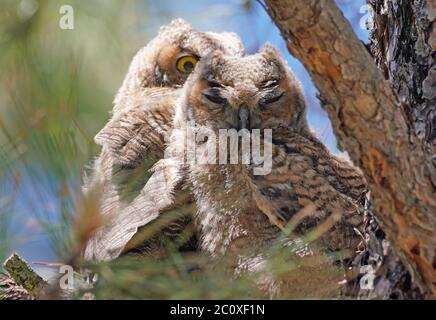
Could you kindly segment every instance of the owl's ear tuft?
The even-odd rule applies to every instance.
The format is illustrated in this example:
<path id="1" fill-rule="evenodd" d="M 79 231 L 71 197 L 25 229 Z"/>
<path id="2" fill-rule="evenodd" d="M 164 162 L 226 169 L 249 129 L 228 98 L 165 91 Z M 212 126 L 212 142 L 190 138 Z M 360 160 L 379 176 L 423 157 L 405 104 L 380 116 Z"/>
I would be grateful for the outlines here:
<path id="1" fill-rule="evenodd" d="M 259 54 L 266 58 L 268 60 L 281 60 L 281 55 L 279 51 L 279 50 L 274 47 L 269 43 L 267 43 L 259 50 Z"/>
<path id="2" fill-rule="evenodd" d="M 275 67 L 277 72 L 283 73 L 287 72 L 288 66 L 287 68 L 287 63 L 283 58 L 279 50 L 271 45 L 272 44 L 267 43 L 260 49 L 259 54 L 271 65 Z"/>
<path id="3" fill-rule="evenodd" d="M 192 31 L 192 27 L 185 21 L 181 18 L 177 18 L 177 19 L 172 20 L 169 24 L 161 27 L 159 33 L 160 35 L 171 32 L 172 33 L 176 31 L 181 33 L 188 32 Z"/>

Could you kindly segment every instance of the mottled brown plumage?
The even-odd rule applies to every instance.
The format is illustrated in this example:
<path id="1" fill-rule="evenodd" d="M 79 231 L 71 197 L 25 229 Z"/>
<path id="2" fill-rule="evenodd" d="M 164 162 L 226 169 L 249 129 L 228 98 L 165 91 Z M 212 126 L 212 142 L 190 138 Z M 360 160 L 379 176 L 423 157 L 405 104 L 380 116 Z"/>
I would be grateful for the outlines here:
<path id="1" fill-rule="evenodd" d="M 314 209 L 310 215 L 302 220 L 296 228 L 295 233 L 302 236 L 313 228 L 321 225 L 330 217 L 336 221 L 331 228 L 324 233 L 321 238 L 326 246 L 331 250 L 356 249 L 363 239 L 358 231 L 362 232 L 363 222 L 363 213 L 360 206 L 367 189 L 361 172 L 349 163 L 334 156 L 312 135 L 307 133 L 281 130 L 283 132 L 273 131 L 273 149 L 276 154 L 272 172 L 264 176 L 253 176 L 253 184 L 256 191 L 254 198 L 259 207 L 269 216 L 278 217 L 278 224 L 283 228 L 299 211 L 308 206 L 313 205 Z"/>
<path id="2" fill-rule="evenodd" d="M 176 112 L 175 125 L 178 130 L 174 131 L 170 149 L 174 155 L 184 139 L 183 135 L 187 128 L 193 132 L 209 130 L 218 135 L 220 129 L 241 129 L 241 109 L 248 109 L 248 119 L 245 123 L 247 129 L 272 129 L 273 170 L 265 175 L 253 175 L 252 165 L 238 164 L 202 164 L 208 155 L 208 139 L 197 145 L 197 163 L 187 163 L 187 174 L 199 209 L 195 219 L 200 228 L 200 249 L 213 254 L 222 253 L 245 254 L 251 249 L 261 250 L 280 234 L 280 230 L 300 210 L 310 205 L 314 207 L 313 212 L 298 225 L 297 231 L 300 235 L 326 222 L 329 217 L 336 223 L 323 236 L 325 244 L 332 250 L 355 248 L 362 238 L 354 229 L 361 225 L 363 218 L 358 209 L 358 203 L 366 189 L 363 177 L 359 170 L 348 163 L 333 156 L 314 136 L 309 130 L 305 118 L 306 107 L 300 85 L 276 51 L 269 46 L 256 55 L 244 57 L 228 57 L 221 53 L 214 53 L 202 61 L 193 75 L 186 84 Z M 182 158 L 180 166 L 185 167 Z"/>
<path id="3" fill-rule="evenodd" d="M 151 184 L 158 184 L 158 187 L 149 188 L 145 185 L 151 174 L 150 169 L 156 161 L 162 159 L 166 134 L 170 130 L 175 101 L 179 94 L 179 90 L 195 66 L 196 62 L 209 52 L 218 49 L 230 55 L 243 55 L 243 47 L 238 37 L 232 33 L 197 32 L 179 18 L 161 29 L 157 37 L 137 53 L 132 62 L 125 79 L 115 98 L 111 121 L 96 135 L 95 141 L 102 146 L 101 154 L 93 164 L 90 175 L 85 178 L 84 193 L 89 194 L 97 190 L 101 196 L 100 213 L 106 222 L 88 242 L 83 254 L 86 259 L 109 260 L 118 257 L 122 252 L 126 244 L 136 233 L 141 226 L 148 224 L 158 218 L 160 210 L 172 204 L 174 200 L 172 194 L 167 193 L 165 187 L 155 175 Z M 147 247 L 157 247 L 158 243 Z"/>
<path id="4" fill-rule="evenodd" d="M 122 110 L 115 114 L 111 120 L 98 134 L 95 138 L 96 142 L 107 147 L 113 155 L 115 161 L 125 167 L 134 168 L 141 164 L 145 157 L 159 159 L 163 158 L 165 147 L 165 137 L 169 136 L 172 126 L 172 119 L 174 115 L 174 108 L 176 100 L 180 94 L 180 90 L 173 88 L 147 88 L 142 91 L 133 108 Z"/>

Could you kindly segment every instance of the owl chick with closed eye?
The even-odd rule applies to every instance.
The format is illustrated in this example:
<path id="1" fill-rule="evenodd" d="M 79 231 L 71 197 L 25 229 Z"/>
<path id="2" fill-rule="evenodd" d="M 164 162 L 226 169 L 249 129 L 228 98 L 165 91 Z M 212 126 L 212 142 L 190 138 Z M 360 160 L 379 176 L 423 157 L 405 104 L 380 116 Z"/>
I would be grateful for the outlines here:
<path id="1" fill-rule="evenodd" d="M 321 239 L 329 250 L 354 249 L 362 239 L 356 230 L 362 225 L 363 218 L 359 211 L 359 202 L 366 189 L 364 178 L 358 169 L 332 155 L 310 132 L 306 120 L 306 105 L 300 85 L 275 49 L 267 45 L 258 54 L 241 57 L 230 57 L 221 52 L 215 52 L 202 59 L 195 71 L 186 83 L 175 114 L 175 129 L 167 152 L 179 161 L 178 166 L 184 171 L 193 191 L 198 210 L 194 219 L 200 230 L 199 249 L 214 255 L 227 254 L 245 257 L 255 256 L 271 245 L 285 226 L 301 209 L 312 206 L 312 213 L 301 220 L 296 230 L 297 235 L 301 235 L 318 226 L 329 224 Z M 184 132 L 213 132 L 212 137 L 219 137 L 219 131 L 224 130 L 272 130 L 272 170 L 264 175 L 253 175 L 252 166 L 243 163 L 229 164 L 208 163 L 207 157 L 211 154 L 210 137 L 196 140 L 196 161 L 186 162 L 185 148 L 180 145 L 190 138 L 183 136 Z"/>
<path id="2" fill-rule="evenodd" d="M 93 164 L 91 175 L 85 178 L 84 193 L 88 194 L 93 190 L 98 190 L 101 195 L 100 213 L 106 222 L 87 243 L 83 254 L 86 259 L 105 260 L 115 259 L 122 251 L 125 245 L 141 226 L 145 225 L 157 218 L 159 209 L 172 203 L 172 197 L 165 197 L 166 191 L 164 186 L 148 189 L 144 187 L 150 175 L 148 171 L 156 161 L 163 157 L 165 146 L 165 136 L 171 131 L 175 103 L 180 94 L 180 89 L 201 58 L 213 50 L 219 49 L 229 55 L 241 56 L 245 52 L 238 36 L 232 33 L 195 32 L 184 20 L 178 19 L 161 28 L 158 36 L 136 54 L 130 66 L 126 77 L 115 98 L 112 118 L 95 138 L 96 143 L 103 147 L 100 155 Z"/>

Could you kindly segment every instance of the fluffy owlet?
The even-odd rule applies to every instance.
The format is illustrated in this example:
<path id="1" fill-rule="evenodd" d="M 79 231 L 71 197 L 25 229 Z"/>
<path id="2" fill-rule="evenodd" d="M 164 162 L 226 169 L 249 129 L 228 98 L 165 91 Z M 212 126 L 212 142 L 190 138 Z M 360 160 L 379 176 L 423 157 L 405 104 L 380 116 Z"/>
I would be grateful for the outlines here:
<path id="1" fill-rule="evenodd" d="M 100 213 L 105 219 L 105 224 L 87 243 L 84 253 L 85 259 L 108 260 L 118 257 L 125 245 L 141 226 L 153 221 L 157 216 L 158 208 L 164 207 L 173 201 L 164 195 L 165 189 L 160 190 L 156 185 L 151 189 L 143 188 L 149 177 L 148 171 L 154 162 L 162 158 L 165 144 L 165 135 L 171 130 L 175 102 L 180 94 L 180 89 L 201 58 L 213 50 L 219 49 L 229 55 L 242 56 L 243 47 L 238 37 L 232 33 L 197 32 L 179 18 L 167 26 L 162 27 L 158 35 L 134 57 L 126 77 L 116 96 L 111 121 L 95 136 L 95 141 L 103 147 L 100 155 L 93 164 L 91 175 L 85 179 L 85 194 L 97 189 L 101 195 Z M 147 199 L 142 199 L 145 194 Z"/>
<path id="2" fill-rule="evenodd" d="M 241 57 L 229 56 L 221 52 L 214 52 L 203 59 L 186 83 L 175 114 L 175 129 L 167 152 L 174 160 L 166 162 L 182 171 L 191 187 L 198 208 L 194 220 L 200 230 L 199 249 L 213 255 L 228 254 L 244 257 L 254 256 L 270 245 L 281 234 L 280 230 L 304 208 L 312 208 L 310 214 L 300 219 L 295 231 L 296 235 L 302 235 L 316 227 L 323 226 L 327 228 L 320 239 L 330 251 L 350 248 L 354 250 L 362 239 L 358 231 L 364 219 L 359 211 L 359 202 L 366 189 L 364 178 L 359 170 L 350 164 L 333 156 L 309 130 L 306 121 L 306 105 L 300 85 L 275 49 L 266 46 L 258 54 Z M 259 134 L 261 158 L 254 160 L 255 147 L 252 143 L 244 152 L 241 146 L 245 138 L 255 140 L 255 133 Z M 240 148 L 224 147 L 228 140 L 221 135 L 239 131 Z M 255 173 L 255 169 L 266 168 L 268 147 L 271 155 L 271 170 Z M 248 162 L 243 160 L 251 145 L 253 149 Z M 236 154 L 238 161 L 229 162 Z M 187 144 L 195 144 L 195 149 L 189 148 Z"/>

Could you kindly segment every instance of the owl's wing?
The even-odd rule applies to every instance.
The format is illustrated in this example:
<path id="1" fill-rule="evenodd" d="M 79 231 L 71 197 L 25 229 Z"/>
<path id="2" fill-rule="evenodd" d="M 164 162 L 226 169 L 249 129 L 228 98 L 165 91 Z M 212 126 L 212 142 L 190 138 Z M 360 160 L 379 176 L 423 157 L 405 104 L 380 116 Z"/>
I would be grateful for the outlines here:
<path id="1" fill-rule="evenodd" d="M 355 248 L 361 239 L 357 231 L 363 223 L 363 216 L 359 209 L 359 199 L 366 189 L 364 180 L 358 169 L 354 168 L 351 164 L 336 158 L 328 152 L 322 144 L 313 137 L 295 133 L 273 140 L 274 159 L 271 173 L 263 176 L 253 176 L 252 180 L 255 200 L 258 206 L 270 219 L 272 223 L 283 229 L 291 222 L 296 225 L 294 232 L 302 235 L 318 227 L 320 232 L 326 233 L 322 237 L 331 249 Z"/>
<path id="2" fill-rule="evenodd" d="M 157 90 L 148 89 L 140 96 L 131 101 L 131 106 L 116 113 L 113 117 L 96 136 L 95 140 L 97 144 L 107 147 L 109 152 L 112 154 L 114 163 L 127 167 L 135 167 L 142 163 L 143 159 L 153 159 L 158 160 L 164 157 L 165 142 L 172 128 L 172 121 L 174 113 L 175 103 L 179 93 L 177 89 L 163 88 L 153 88 Z"/>
<path id="3" fill-rule="evenodd" d="M 122 254 L 144 254 L 157 256 L 161 253 L 165 253 L 164 247 L 169 243 L 166 241 L 171 241 L 172 247 L 184 251 L 188 250 L 193 251 L 197 245 L 196 234 L 194 230 L 192 217 L 196 211 L 195 202 L 191 190 L 180 184 L 175 191 L 172 203 L 159 211 L 159 215 L 152 221 L 138 228 L 138 230 L 124 247 Z"/>
<path id="4" fill-rule="evenodd" d="M 84 252 L 84 258 L 90 260 L 105 261 L 115 259 L 122 253 L 133 249 L 132 240 L 140 228 L 154 223 L 163 215 L 168 211 L 172 209 L 175 203 L 189 211 L 190 198 L 183 193 L 181 184 L 182 180 L 178 165 L 170 160 L 163 160 L 153 168 L 152 173 L 143 186 L 134 188 L 134 194 L 129 194 L 129 199 L 124 199 L 114 183 L 104 180 L 102 184 L 97 182 L 86 184 L 89 188 L 102 188 L 101 209 L 101 213 L 104 217 L 104 223 L 87 243 Z M 143 238 L 146 243 L 141 244 L 147 251 L 153 251 L 153 247 L 158 245 L 159 237 Z M 173 227 L 174 223 L 185 224 L 185 215 L 183 214 L 167 220 L 169 228 Z M 125 247 L 130 241 L 130 246 Z M 138 243 L 138 237 L 134 242 Z"/>
<path id="5" fill-rule="evenodd" d="M 100 213 L 107 222 L 87 243 L 84 255 L 86 259 L 109 260 L 116 258 L 123 252 L 129 249 L 133 249 L 132 244 L 125 248 L 128 242 L 132 243 L 132 239 L 139 229 L 152 224 L 156 224 L 160 214 L 170 207 L 175 201 L 174 197 L 179 195 L 179 188 L 178 167 L 164 160 L 160 164 L 156 164 L 164 155 L 165 143 L 165 135 L 171 131 L 174 105 L 179 93 L 176 89 L 162 88 L 154 88 L 158 90 L 145 89 L 146 95 L 135 98 L 130 107 L 116 113 L 110 121 L 95 138 L 96 142 L 103 146 L 102 153 L 94 164 L 91 177 L 85 182 L 85 192 L 94 189 L 101 190 Z M 155 247 L 159 241 L 159 235 L 141 245 L 144 251 L 151 251 L 150 247 Z M 175 222 L 183 226 L 187 220 L 182 217 L 180 219 L 169 223 L 166 229 L 173 228 Z M 188 200 L 186 206 L 190 205 Z"/>
<path id="6" fill-rule="evenodd" d="M 279 146 L 291 157 L 299 154 L 300 155 L 306 157 L 317 174 L 325 177 L 331 186 L 339 192 L 355 201 L 359 202 L 366 193 L 368 189 L 364 176 L 360 169 L 348 161 L 340 158 L 330 153 L 328 149 L 315 137 L 309 133 L 301 133 L 293 132 L 282 135 L 286 138 L 280 139 L 274 139 L 273 142 Z"/>

